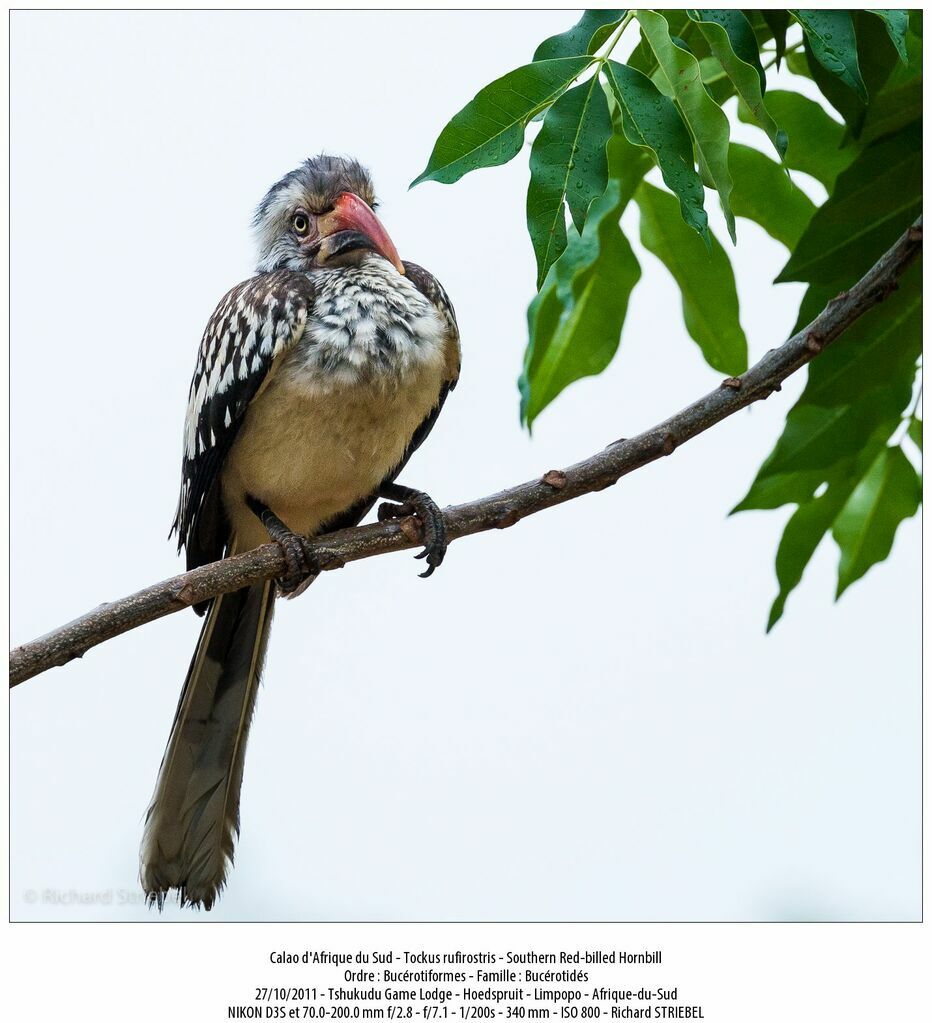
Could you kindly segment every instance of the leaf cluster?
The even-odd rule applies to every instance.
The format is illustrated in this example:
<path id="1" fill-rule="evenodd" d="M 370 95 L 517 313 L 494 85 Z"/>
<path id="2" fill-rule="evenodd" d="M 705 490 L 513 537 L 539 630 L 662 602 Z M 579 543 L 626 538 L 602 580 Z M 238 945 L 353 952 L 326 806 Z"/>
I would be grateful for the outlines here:
<path id="1" fill-rule="evenodd" d="M 663 264 L 679 286 L 686 330 L 711 368 L 730 377 L 746 370 L 749 353 L 729 251 L 742 217 L 758 224 L 789 251 L 777 282 L 798 281 L 808 284 L 797 322 L 805 325 L 836 295 L 854 283 L 921 210 L 921 11 L 896 10 L 587 10 L 573 27 L 540 43 L 530 61 L 484 87 L 443 129 L 417 182 L 453 183 L 470 171 L 506 163 L 522 151 L 530 125 L 540 122 L 530 147 L 526 220 L 536 267 L 537 292 L 528 310 L 529 339 L 519 384 L 522 419 L 528 426 L 569 384 L 605 370 L 619 346 L 632 293 L 643 273 L 619 219 L 632 202 L 638 210 L 640 244 Z M 772 627 L 822 538 L 830 532 L 840 549 L 838 595 L 889 553 L 898 524 L 917 510 L 921 491 L 914 463 L 922 444 L 917 395 L 921 321 L 921 272 L 914 267 L 895 296 L 877 308 L 813 364 L 806 390 L 788 415 L 784 432 L 735 511 L 797 505 L 776 554 L 779 591 L 769 618 Z M 783 65 L 820 89 L 823 104 L 790 89 L 768 90 L 767 71 Z M 729 112 L 763 132 L 761 149 L 732 142 Z M 706 203 L 715 196 L 731 239 L 718 239 L 710 228 Z M 814 178 L 828 195 L 819 207 L 799 183 L 799 173 Z M 624 62 L 613 56 L 622 39 L 635 42 Z"/>

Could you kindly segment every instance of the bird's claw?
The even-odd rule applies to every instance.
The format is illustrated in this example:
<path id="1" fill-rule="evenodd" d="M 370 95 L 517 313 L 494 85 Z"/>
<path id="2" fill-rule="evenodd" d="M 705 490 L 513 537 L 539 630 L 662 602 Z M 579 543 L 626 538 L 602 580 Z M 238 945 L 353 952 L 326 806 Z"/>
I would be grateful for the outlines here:
<path id="1" fill-rule="evenodd" d="M 409 503 L 397 504 L 385 502 L 378 507 L 377 514 L 378 521 L 382 522 L 404 518 L 415 513 L 413 508 Z"/>
<path id="2" fill-rule="evenodd" d="M 289 533 L 275 538 L 284 555 L 286 567 L 284 574 L 278 578 L 277 583 L 280 594 L 288 598 L 299 596 L 321 571 L 321 567 L 304 538 L 294 533 Z"/>
<path id="3" fill-rule="evenodd" d="M 439 567 L 444 558 L 448 544 L 444 519 L 440 507 L 425 493 L 419 493 L 400 504 L 384 503 L 379 507 L 377 515 L 380 522 L 414 515 L 421 523 L 424 549 L 414 557 L 427 560 L 427 569 L 418 575 L 422 578 L 427 578 Z"/>

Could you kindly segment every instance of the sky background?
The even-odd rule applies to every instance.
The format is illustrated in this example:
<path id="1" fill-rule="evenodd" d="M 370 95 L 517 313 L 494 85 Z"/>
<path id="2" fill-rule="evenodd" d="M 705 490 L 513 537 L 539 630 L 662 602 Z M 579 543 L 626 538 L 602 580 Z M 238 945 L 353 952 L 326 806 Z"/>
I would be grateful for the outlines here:
<path id="1" fill-rule="evenodd" d="M 920 914 L 920 532 L 917 518 L 902 525 L 891 556 L 833 605 L 837 549 L 825 540 L 772 635 L 763 632 L 775 585 L 772 557 L 790 509 L 727 517 L 772 445 L 805 376 L 799 373 L 777 394 L 603 492 L 452 546 L 442 569 L 427 582 L 409 553 L 373 559 L 326 576 L 298 601 L 279 604 L 246 762 L 241 835 L 228 890 L 210 915 L 167 908 L 162 919 L 484 920 L 917 919 Z M 573 385 L 538 419 L 532 439 L 519 428 L 517 388 L 535 269 L 524 222 L 527 156 L 446 187 L 430 183 L 408 192 L 442 126 L 481 86 L 530 58 L 539 40 L 572 24 L 574 13 L 15 13 L 12 18 L 12 642 L 26 641 L 94 607 L 182 570 L 167 535 L 178 491 L 183 413 L 201 331 L 220 296 L 254 269 L 250 214 L 270 183 L 320 149 L 356 156 L 371 168 L 382 203 L 381 217 L 401 253 L 435 272 L 456 304 L 463 342 L 463 376 L 428 441 L 400 479 L 455 504 L 560 467 L 661 420 L 718 382 L 683 328 L 677 289 L 663 266 L 636 245 L 637 212 L 624 216 L 642 266 L 618 355 L 606 374 Z M 135 882 L 143 818 L 201 619 L 179 613 L 112 641 L 11 693 L 11 899 L 13 919 L 152 919 Z M 784 339 L 795 319 L 801 287 L 771 284 L 786 252 L 744 219 L 734 260 L 752 361 Z M 736 136 L 764 148 L 764 135 L 741 125 Z"/>

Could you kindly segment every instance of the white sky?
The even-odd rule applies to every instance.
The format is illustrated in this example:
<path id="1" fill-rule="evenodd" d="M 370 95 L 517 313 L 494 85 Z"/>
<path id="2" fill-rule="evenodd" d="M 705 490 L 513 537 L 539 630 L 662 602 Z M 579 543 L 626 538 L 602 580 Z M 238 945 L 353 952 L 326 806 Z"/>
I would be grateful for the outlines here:
<path id="1" fill-rule="evenodd" d="M 726 518 L 779 432 L 803 379 L 606 492 L 453 546 L 440 573 L 424 582 L 411 555 L 377 558 L 323 578 L 299 601 L 280 604 L 247 757 L 238 858 L 227 893 L 207 919 L 917 919 L 920 913 L 920 593 L 918 520 L 902 526 L 891 557 L 833 606 L 836 548 L 826 541 L 771 637 L 762 631 L 775 589 L 772 557 L 789 510 Z M 23 642 L 93 607 L 181 570 L 166 536 L 177 496 L 185 399 L 201 331 L 218 298 L 254 268 L 248 219 L 267 186 L 306 156 L 322 149 L 355 155 L 371 167 L 396 247 L 440 277 L 457 307 L 464 347 L 463 377 L 432 436 L 401 477 L 446 504 L 472 498 L 565 464 L 658 421 L 717 382 L 682 327 L 678 294 L 665 269 L 639 249 L 644 276 L 634 295 L 619 356 L 604 376 L 574 385 L 539 420 L 532 440 L 518 428 L 516 389 L 535 270 L 524 224 L 525 157 L 450 185 L 407 190 L 444 122 L 484 84 L 530 58 L 537 41 L 575 20 L 570 13 L 14 13 L 12 21 L 13 642 Z M 200 620 L 183 613 L 115 640 L 12 693 L 12 912 L 15 919 L 148 919 L 135 882 L 142 822 Z M 741 220 L 735 262 L 753 360 L 788 334 L 802 289 L 769 286 L 786 253 L 753 225 Z M 55 904 L 56 892 L 99 899 L 92 907 Z"/>

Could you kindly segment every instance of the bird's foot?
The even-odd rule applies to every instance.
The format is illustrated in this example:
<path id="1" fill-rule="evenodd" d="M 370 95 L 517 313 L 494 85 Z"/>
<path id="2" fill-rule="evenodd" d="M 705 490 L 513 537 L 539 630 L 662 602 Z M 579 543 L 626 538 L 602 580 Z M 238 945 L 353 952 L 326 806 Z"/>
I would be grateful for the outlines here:
<path id="1" fill-rule="evenodd" d="M 271 537 L 279 545 L 284 555 L 286 568 L 282 576 L 277 579 L 278 592 L 287 599 L 291 599 L 303 593 L 321 571 L 321 566 L 304 537 L 287 530 L 284 534 Z"/>
<path id="2" fill-rule="evenodd" d="M 433 499 L 425 493 L 395 484 L 383 489 L 381 496 L 401 500 L 398 504 L 385 503 L 379 506 L 378 513 L 379 522 L 415 516 L 420 522 L 424 550 L 415 557 L 427 560 L 427 569 L 419 575 L 423 578 L 429 577 L 443 561 L 448 544 L 445 524 L 441 510 Z"/>
<path id="3" fill-rule="evenodd" d="M 281 547 L 285 562 L 285 572 L 277 580 L 279 593 L 289 599 L 297 596 L 304 592 L 322 570 L 322 566 L 305 538 L 289 529 L 282 520 L 263 504 L 252 498 L 248 498 L 247 503 L 263 524 L 268 532 L 270 539 Z"/>

